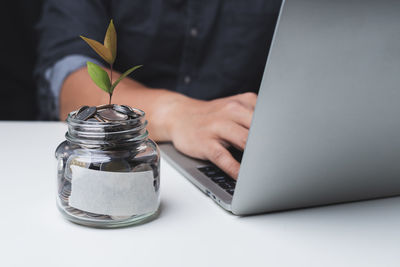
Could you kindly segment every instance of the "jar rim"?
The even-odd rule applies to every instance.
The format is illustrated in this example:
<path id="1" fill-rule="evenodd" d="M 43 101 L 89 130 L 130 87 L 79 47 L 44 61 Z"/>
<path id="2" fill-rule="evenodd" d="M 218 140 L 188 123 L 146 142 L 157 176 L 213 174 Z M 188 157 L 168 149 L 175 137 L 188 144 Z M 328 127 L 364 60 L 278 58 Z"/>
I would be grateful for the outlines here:
<path id="1" fill-rule="evenodd" d="M 85 121 L 77 119 L 74 118 L 74 115 L 79 111 L 77 110 L 73 111 L 68 114 L 66 121 L 68 124 L 72 123 L 78 125 L 82 125 L 101 126 L 99 127 L 107 126 L 120 125 L 122 121 L 125 124 L 136 123 L 140 120 L 144 118 L 145 118 L 145 113 L 143 110 L 135 108 L 130 107 L 130 109 L 140 116 L 136 118 L 127 120 L 119 121 L 102 122 L 96 121 Z M 111 105 L 116 105 L 114 104 L 113 104 Z"/>
<path id="2" fill-rule="evenodd" d="M 76 110 L 69 113 L 66 121 L 68 125 L 68 131 L 66 134 L 66 139 L 70 142 L 88 147 L 107 146 L 115 147 L 116 146 L 139 142 L 144 140 L 148 137 L 148 133 L 146 129 L 147 124 L 147 120 L 145 120 L 145 112 L 139 109 L 130 107 L 130 109 L 140 116 L 136 118 L 125 120 L 105 122 L 91 121 L 85 121 L 73 118 L 78 111 Z"/>

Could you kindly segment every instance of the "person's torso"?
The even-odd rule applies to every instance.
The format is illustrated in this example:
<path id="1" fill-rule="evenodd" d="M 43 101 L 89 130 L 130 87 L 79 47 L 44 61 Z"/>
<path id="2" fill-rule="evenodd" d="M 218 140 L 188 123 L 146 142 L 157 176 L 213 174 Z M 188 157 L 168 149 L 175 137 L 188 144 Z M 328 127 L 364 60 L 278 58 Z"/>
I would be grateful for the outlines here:
<path id="1" fill-rule="evenodd" d="M 118 55 L 115 68 L 121 72 L 133 65 L 144 64 L 144 69 L 135 73 L 135 79 L 151 87 L 174 90 L 195 98 L 204 99 L 211 99 L 249 91 L 257 92 L 258 90 L 279 11 L 281 0 L 163 0 L 141 1 L 122 0 L 111 2 L 110 12 L 118 31 Z"/>

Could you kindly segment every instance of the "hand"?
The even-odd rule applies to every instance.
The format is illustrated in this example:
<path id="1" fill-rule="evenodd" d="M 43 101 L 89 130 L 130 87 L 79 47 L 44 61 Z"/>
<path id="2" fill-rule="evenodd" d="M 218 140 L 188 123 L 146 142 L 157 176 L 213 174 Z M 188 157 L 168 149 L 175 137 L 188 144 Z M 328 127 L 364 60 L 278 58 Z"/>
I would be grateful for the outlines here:
<path id="1" fill-rule="evenodd" d="M 146 116 L 149 122 L 147 128 L 152 139 L 156 141 L 172 141 L 177 149 L 186 154 L 193 157 L 211 161 L 232 177 L 236 179 L 238 175 L 240 165 L 227 150 L 227 146 L 232 145 L 240 150 L 244 149 L 257 97 L 255 93 L 247 93 L 209 101 L 194 100 L 178 93 L 159 88 L 155 89 L 149 88 L 131 79 L 122 80 L 113 98 L 115 103 L 129 105 L 146 111 Z M 108 95 L 97 89 L 95 84 L 91 81 L 86 68 L 81 68 L 68 76 L 63 84 L 60 97 L 60 119 L 64 120 L 70 111 L 74 110 L 83 105 L 88 105 L 92 106 L 107 103 Z"/>
<path id="2" fill-rule="evenodd" d="M 245 147 L 253 113 L 256 103 L 257 95 L 253 93 L 246 93 L 210 101 L 203 101 L 186 98 L 171 104 L 168 112 L 169 116 L 168 130 L 169 136 L 176 148 L 183 153 L 189 156 L 205 160 L 209 160 L 233 178 L 237 179 L 239 171 L 240 163 L 236 161 L 228 151 L 227 147 L 231 145 L 243 151 Z"/>

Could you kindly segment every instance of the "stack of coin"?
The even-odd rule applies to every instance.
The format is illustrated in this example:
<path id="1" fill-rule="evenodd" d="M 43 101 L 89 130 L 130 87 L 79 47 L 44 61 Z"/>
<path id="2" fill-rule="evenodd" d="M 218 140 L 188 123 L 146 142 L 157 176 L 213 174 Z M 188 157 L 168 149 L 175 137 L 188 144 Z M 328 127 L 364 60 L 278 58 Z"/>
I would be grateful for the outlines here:
<path id="1" fill-rule="evenodd" d="M 112 105 L 90 106 L 83 106 L 73 113 L 72 117 L 75 119 L 90 122 L 120 122 L 127 121 L 139 118 L 140 114 L 136 113 L 133 109 L 127 106 L 111 104 Z M 80 210 L 69 206 L 69 198 L 71 194 L 71 175 L 70 170 L 66 170 L 67 161 L 65 160 L 60 162 L 59 171 L 59 188 L 58 193 L 61 204 L 70 215 L 79 217 L 80 218 L 84 218 L 102 220 L 113 220 L 126 219 L 126 217 L 122 218 L 107 216 L 109 215 L 96 214 Z M 90 166 L 82 166 L 83 163 L 76 160 L 71 160 L 70 165 L 76 165 L 81 167 L 94 169 L 97 170 L 106 170 L 110 171 L 116 169 L 120 170 L 120 168 L 128 169 L 129 165 L 127 162 L 118 161 L 110 163 L 103 163 L 98 166 L 94 163 L 90 164 Z M 68 159 L 69 155 L 68 151 L 70 144 L 66 143 L 62 145 L 66 153 L 63 154 L 63 158 Z"/>
<path id="2" fill-rule="evenodd" d="M 112 216 L 101 214 L 96 214 L 74 208 L 69 205 L 69 198 L 71 194 L 73 177 L 70 169 L 71 165 L 98 171 L 117 172 L 140 172 L 153 170 L 154 174 L 154 187 L 157 192 L 159 188 L 159 178 L 157 158 L 153 155 L 145 156 L 141 156 L 140 159 L 136 159 L 136 155 L 140 152 L 132 148 L 128 150 L 120 149 L 115 149 L 117 143 L 123 141 L 127 140 L 131 142 L 138 136 L 145 134 L 145 130 L 146 123 L 142 116 L 141 112 L 124 105 L 112 105 L 91 106 L 83 106 L 76 111 L 72 112 L 70 118 L 82 121 L 74 129 L 75 138 L 79 138 L 83 139 L 87 142 L 91 141 L 92 136 L 90 134 L 86 135 L 87 127 L 95 133 L 98 143 L 95 144 L 98 150 L 102 150 L 103 143 L 98 140 L 103 138 L 105 148 L 114 147 L 114 151 L 107 151 L 108 161 L 101 157 L 99 161 L 90 153 L 86 155 L 79 154 L 78 156 L 73 155 L 74 151 L 80 150 L 80 146 L 68 141 L 63 142 L 57 150 L 61 159 L 59 163 L 58 174 L 58 194 L 61 207 L 71 216 L 82 219 L 105 221 L 113 221 L 124 220 L 136 215 L 128 216 Z M 104 123 L 103 127 L 98 127 L 100 123 Z M 95 127 L 92 122 L 96 122 Z"/>
<path id="3" fill-rule="evenodd" d="M 124 121 L 133 119 L 137 119 L 140 115 L 136 113 L 133 109 L 125 105 L 121 105 L 109 104 L 111 105 L 91 106 L 92 107 L 87 106 L 83 106 L 72 116 L 76 119 L 84 121 L 99 122 L 105 122 Z"/>

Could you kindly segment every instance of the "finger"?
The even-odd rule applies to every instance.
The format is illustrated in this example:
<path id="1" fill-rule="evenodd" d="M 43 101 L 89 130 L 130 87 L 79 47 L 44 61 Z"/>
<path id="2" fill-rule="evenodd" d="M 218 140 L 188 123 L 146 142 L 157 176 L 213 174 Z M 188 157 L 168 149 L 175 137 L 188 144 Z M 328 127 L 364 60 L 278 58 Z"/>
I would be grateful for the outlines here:
<path id="1" fill-rule="evenodd" d="M 232 104 L 231 102 L 230 104 L 225 106 L 226 114 L 227 118 L 239 124 L 248 129 L 250 128 L 251 123 L 253 114 L 253 110 L 251 110 L 245 107 L 241 104 L 232 105 Z M 238 103 L 236 101 L 232 103 L 234 103 Z"/>
<path id="2" fill-rule="evenodd" d="M 256 94 L 252 92 L 246 92 L 248 93 L 238 94 L 231 97 L 231 98 L 238 101 L 247 108 L 253 110 L 254 110 L 257 100 L 257 94 Z"/>
<path id="3" fill-rule="evenodd" d="M 218 138 L 222 139 L 222 140 L 226 141 L 240 150 L 244 150 L 247 141 L 248 133 L 248 129 L 234 122 L 230 121 L 226 121 L 222 123 L 218 123 L 214 131 Z"/>
<path id="4" fill-rule="evenodd" d="M 206 156 L 209 160 L 234 179 L 236 180 L 238 176 L 240 165 L 233 157 L 225 147 L 217 141 L 213 141 L 215 142 L 211 142 L 206 152 Z"/>

